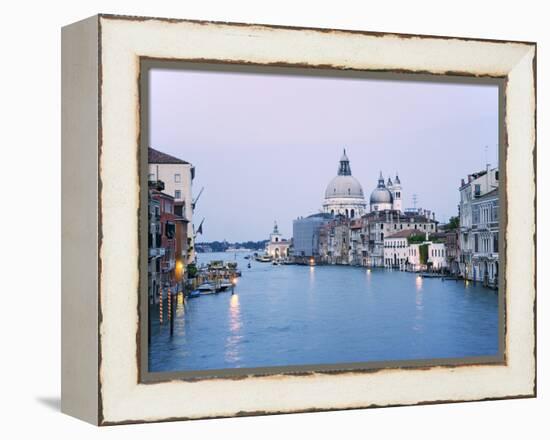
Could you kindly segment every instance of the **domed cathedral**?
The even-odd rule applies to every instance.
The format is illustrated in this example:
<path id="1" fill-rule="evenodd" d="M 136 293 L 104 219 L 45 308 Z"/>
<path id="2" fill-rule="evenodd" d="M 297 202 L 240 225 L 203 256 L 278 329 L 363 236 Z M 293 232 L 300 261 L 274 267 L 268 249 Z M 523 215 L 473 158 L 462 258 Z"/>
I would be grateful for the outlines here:
<path id="1" fill-rule="evenodd" d="M 323 204 L 323 211 L 332 215 L 342 215 L 348 218 L 357 218 L 362 216 L 366 211 L 366 203 L 362 187 L 358 180 L 352 176 L 350 162 L 344 149 L 339 165 L 337 176 L 332 179 L 328 185 L 325 192 L 325 198 Z"/>
<path id="2" fill-rule="evenodd" d="M 386 185 L 381 171 L 380 173 L 377 187 L 372 192 L 370 198 L 370 212 L 389 210 L 394 210 L 402 212 L 402 189 L 399 177 L 397 174 L 393 182 L 389 177 Z"/>

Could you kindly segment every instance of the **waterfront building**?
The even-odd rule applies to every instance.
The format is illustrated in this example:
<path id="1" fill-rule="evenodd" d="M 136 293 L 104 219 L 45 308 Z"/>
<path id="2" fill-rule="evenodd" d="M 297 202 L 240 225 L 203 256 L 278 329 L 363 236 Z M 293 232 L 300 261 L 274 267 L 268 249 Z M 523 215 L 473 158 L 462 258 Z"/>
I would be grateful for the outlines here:
<path id="1" fill-rule="evenodd" d="M 273 230 L 270 235 L 269 240 L 266 246 L 266 254 L 270 255 L 274 259 L 287 258 L 289 255 L 290 242 L 287 240 L 282 238 L 282 236 L 279 232 L 277 222 L 275 221 Z"/>
<path id="2" fill-rule="evenodd" d="M 428 241 L 428 240 L 421 243 L 409 243 L 407 262 L 406 265 L 406 270 L 414 272 L 429 270 L 441 271 L 445 270 L 447 266 L 445 244 L 443 243 Z"/>
<path id="3" fill-rule="evenodd" d="M 319 213 L 293 220 L 293 251 L 292 255 L 297 262 L 305 262 L 312 257 L 316 259 L 319 257 L 320 241 L 320 233 L 321 227 L 331 221 L 332 217 L 330 213 Z"/>
<path id="4" fill-rule="evenodd" d="M 440 271 L 447 268 L 446 251 L 445 243 L 441 242 L 430 242 L 428 245 L 428 267 L 434 270 Z"/>
<path id="5" fill-rule="evenodd" d="M 384 238 L 384 249 L 383 251 L 384 255 L 383 259 L 385 268 L 395 268 L 406 271 L 409 260 L 409 249 L 411 237 L 418 237 L 424 240 L 426 236 L 426 234 L 415 229 L 407 229 L 399 231 Z"/>
<path id="6" fill-rule="evenodd" d="M 160 181 L 164 182 L 164 193 L 173 197 L 176 209 L 179 215 L 187 220 L 187 228 L 188 248 L 186 265 L 195 261 L 193 219 L 194 202 L 192 196 L 192 183 L 195 176 L 195 167 L 186 161 L 167 154 L 152 148 L 148 148 L 149 173 L 148 177 L 149 181 Z"/>
<path id="7" fill-rule="evenodd" d="M 333 216 L 342 215 L 348 218 L 356 218 L 362 216 L 366 211 L 366 203 L 362 187 L 358 180 L 352 176 L 349 158 L 344 150 L 339 165 L 337 176 L 332 179 L 326 188 L 324 201 L 322 207 L 322 211 Z"/>
<path id="8" fill-rule="evenodd" d="M 400 211 L 390 210 L 378 211 L 376 210 L 364 216 L 362 229 L 363 243 L 364 265 L 371 267 L 384 267 L 384 238 L 392 235 L 398 232 L 411 229 L 420 233 L 430 234 L 438 232 L 438 223 L 435 219 L 435 214 L 431 218 L 415 213 L 401 213 Z"/>
<path id="9" fill-rule="evenodd" d="M 499 198 L 498 189 L 494 189 L 477 198 L 472 201 L 472 225 L 470 233 L 473 239 L 472 266 L 472 279 L 475 281 L 480 281 L 487 285 L 494 287 L 498 287 L 499 255 L 498 243 L 499 241 Z"/>
<path id="10" fill-rule="evenodd" d="M 181 290 L 186 266 L 188 247 L 187 232 L 188 220 L 174 213 L 175 198 L 164 192 L 163 181 L 149 182 L 149 193 L 150 205 L 155 211 L 153 224 L 150 228 L 149 245 L 149 254 L 154 263 L 151 260 L 151 273 L 155 286 L 151 285 L 151 302 L 157 302 L 161 295 L 165 295 L 169 287 L 174 294 Z"/>
<path id="11" fill-rule="evenodd" d="M 444 236 L 446 249 L 447 261 L 447 266 L 450 274 L 455 275 L 459 275 L 460 271 L 459 266 L 459 249 L 458 247 L 459 233 L 457 228 L 445 231 Z"/>
<path id="12" fill-rule="evenodd" d="M 473 256 L 476 247 L 475 240 L 475 236 L 478 236 L 477 240 L 479 240 L 479 234 L 473 234 L 473 207 L 474 201 L 498 188 L 498 168 L 489 169 L 487 166 L 487 169 L 467 176 L 467 180 L 462 179 L 459 189 L 460 196 L 459 209 L 459 224 L 460 226 L 458 248 L 459 246 L 459 265 L 460 275 L 464 278 L 470 280 L 475 280 L 474 273 Z M 498 230 L 498 212 L 497 215 L 497 228 Z"/>
<path id="13" fill-rule="evenodd" d="M 161 241 L 160 204 L 159 200 L 151 197 L 153 189 L 160 188 L 158 182 L 149 182 L 148 215 L 149 228 L 148 231 L 148 293 L 149 303 L 153 303 L 157 301 L 159 297 L 159 293 L 161 285 L 161 277 L 160 260 L 164 255 L 165 250 L 162 246 Z"/>
<path id="14" fill-rule="evenodd" d="M 340 216 L 323 225 L 320 229 L 320 236 L 319 259 L 321 263 L 330 264 L 349 265 L 352 259 L 350 252 L 350 228 L 351 220 L 343 216 Z"/>

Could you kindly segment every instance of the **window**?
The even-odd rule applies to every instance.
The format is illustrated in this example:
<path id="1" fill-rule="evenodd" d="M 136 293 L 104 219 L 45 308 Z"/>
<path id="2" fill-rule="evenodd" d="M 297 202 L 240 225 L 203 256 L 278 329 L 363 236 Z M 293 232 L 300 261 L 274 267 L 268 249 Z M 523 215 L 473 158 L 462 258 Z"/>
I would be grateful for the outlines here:
<path id="1" fill-rule="evenodd" d="M 478 252 L 479 243 L 478 240 L 478 234 L 475 234 L 474 237 L 474 252 Z"/>
<path id="2" fill-rule="evenodd" d="M 167 223 L 165 227 L 165 233 L 166 237 L 171 239 L 174 238 L 175 234 L 175 224 L 171 223 Z"/>
<path id="3" fill-rule="evenodd" d="M 481 193 L 481 188 L 480 184 L 475 184 L 474 187 L 474 197 L 480 197 Z"/>
<path id="4" fill-rule="evenodd" d="M 181 190 L 175 190 L 174 195 L 175 199 L 181 199 Z"/>
<path id="5" fill-rule="evenodd" d="M 174 182 L 179 183 L 181 182 L 181 174 L 178 173 L 174 175 Z"/>

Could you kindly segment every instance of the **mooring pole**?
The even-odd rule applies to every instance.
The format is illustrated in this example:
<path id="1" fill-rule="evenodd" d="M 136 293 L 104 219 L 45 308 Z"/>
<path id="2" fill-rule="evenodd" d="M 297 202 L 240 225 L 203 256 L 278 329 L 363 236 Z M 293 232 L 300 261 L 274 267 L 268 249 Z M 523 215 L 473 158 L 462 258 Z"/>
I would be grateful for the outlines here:
<path id="1" fill-rule="evenodd" d="M 175 305 L 173 304 L 172 303 L 176 295 L 170 295 L 170 296 L 169 300 L 171 304 L 170 309 L 170 336 L 174 335 L 173 334 L 174 329 L 175 309 Z"/>
<path id="2" fill-rule="evenodd" d="M 159 290 L 159 321 L 162 326 L 163 323 L 163 291 L 162 286 Z"/>

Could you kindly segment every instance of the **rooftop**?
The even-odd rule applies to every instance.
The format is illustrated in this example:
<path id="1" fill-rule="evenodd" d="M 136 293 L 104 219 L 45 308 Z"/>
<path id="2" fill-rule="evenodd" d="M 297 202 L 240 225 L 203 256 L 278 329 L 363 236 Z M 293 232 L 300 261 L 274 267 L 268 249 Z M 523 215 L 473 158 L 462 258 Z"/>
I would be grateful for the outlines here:
<path id="1" fill-rule="evenodd" d="M 149 164 L 189 164 L 189 162 L 183 160 L 149 147 L 148 152 L 148 158 Z"/>
<path id="2" fill-rule="evenodd" d="M 413 229 L 405 229 L 407 230 L 403 230 L 396 232 L 396 233 L 386 237 L 384 237 L 388 239 L 399 238 L 408 238 L 412 236 L 419 235 L 424 235 L 425 237 L 425 232 L 419 230 Z"/>

